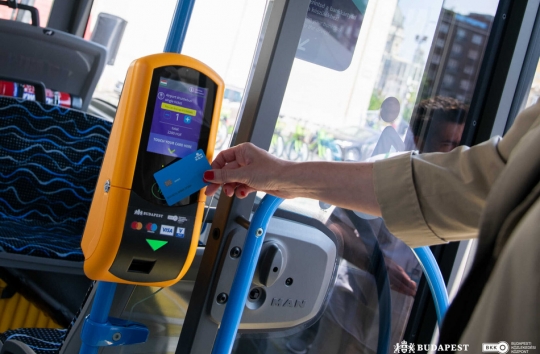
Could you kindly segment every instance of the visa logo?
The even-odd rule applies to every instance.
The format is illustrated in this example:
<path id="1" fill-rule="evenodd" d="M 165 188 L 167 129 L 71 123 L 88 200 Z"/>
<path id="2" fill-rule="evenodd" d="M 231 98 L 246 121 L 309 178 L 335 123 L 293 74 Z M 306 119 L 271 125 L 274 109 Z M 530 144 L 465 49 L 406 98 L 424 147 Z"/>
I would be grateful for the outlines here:
<path id="1" fill-rule="evenodd" d="M 170 236 L 174 236 L 174 227 L 172 226 L 165 225 L 161 225 L 160 234 L 163 235 Z"/>

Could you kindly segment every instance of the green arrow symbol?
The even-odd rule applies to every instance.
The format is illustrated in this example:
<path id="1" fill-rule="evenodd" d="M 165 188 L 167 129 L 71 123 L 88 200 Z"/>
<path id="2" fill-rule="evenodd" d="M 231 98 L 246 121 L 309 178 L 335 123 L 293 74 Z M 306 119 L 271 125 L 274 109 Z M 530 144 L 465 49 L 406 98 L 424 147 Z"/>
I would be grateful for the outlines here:
<path id="1" fill-rule="evenodd" d="M 159 249 L 168 243 L 168 241 L 156 240 L 150 239 L 146 239 L 147 242 L 153 250 L 154 251 L 158 250 Z"/>

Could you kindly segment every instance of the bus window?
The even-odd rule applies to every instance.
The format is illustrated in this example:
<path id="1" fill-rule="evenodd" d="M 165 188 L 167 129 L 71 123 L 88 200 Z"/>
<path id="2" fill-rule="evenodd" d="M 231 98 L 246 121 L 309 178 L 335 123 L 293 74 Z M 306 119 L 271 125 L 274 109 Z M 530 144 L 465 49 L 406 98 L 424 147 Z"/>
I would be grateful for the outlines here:
<path id="1" fill-rule="evenodd" d="M 42 0 L 26 1 L 24 0 L 20 3 L 35 7 L 39 12 L 39 17 L 41 27 L 46 27 L 49 16 L 54 0 Z M 13 9 L 6 6 L 0 6 L 0 19 L 4 19 L 22 22 L 31 23 L 31 17 L 29 12 L 27 11 Z"/>
<path id="2" fill-rule="evenodd" d="M 229 140 L 237 117 L 239 105 L 250 69 L 265 6 L 265 1 L 252 1 L 238 0 L 225 2 L 212 0 L 200 0 L 195 3 L 182 53 L 200 60 L 214 69 L 224 80 L 227 86 L 226 99 L 223 105 L 220 134 L 220 142 L 217 147 L 223 147 Z M 161 1 L 158 6 L 150 6 L 147 1 L 119 0 L 115 1 L 95 0 L 92 9 L 89 26 L 92 30 L 98 14 L 102 12 L 119 16 L 128 22 L 114 65 L 106 68 L 96 90 L 95 96 L 116 105 L 123 86 L 124 78 L 129 65 L 134 59 L 150 54 L 162 52 L 164 47 L 172 17 L 177 1 L 173 0 Z"/>
<path id="3" fill-rule="evenodd" d="M 342 71 L 333 70 L 298 59 L 294 63 L 270 149 L 272 153 L 282 158 L 296 161 L 319 160 L 342 161 L 383 159 L 407 150 L 418 150 L 422 152 L 449 151 L 459 144 L 499 1 L 487 0 L 474 2 L 462 0 L 427 1 L 415 0 L 380 1 L 370 0 L 367 6 L 350 66 Z M 363 235 L 340 210 L 314 200 L 297 198 L 285 201 L 281 207 L 322 220 L 343 235 L 346 249 L 358 252 L 352 255 L 344 255 L 338 271 L 338 279 L 321 320 L 309 329 L 285 339 L 274 340 L 272 344 L 286 348 L 295 353 L 321 353 L 376 352 L 378 333 L 378 301 L 372 277 L 358 260 L 366 257 L 361 254 Z M 400 289 L 392 284 L 393 275 L 401 274 L 408 284 L 419 284 L 420 274 L 415 257 L 407 246 L 395 237 L 376 219 L 367 215 L 357 215 L 376 235 L 384 255 L 392 286 L 392 345 L 401 341 L 414 298 L 412 289 Z M 239 348 L 266 348 L 267 342 L 246 334 L 240 341 Z M 301 37 L 307 52 L 311 43 Z M 341 28 L 345 33 L 348 29 L 346 21 Z"/>
<path id="4" fill-rule="evenodd" d="M 524 105 L 525 108 L 530 106 L 536 103 L 540 97 L 540 61 L 538 66 L 537 66 L 533 81 L 528 95 L 526 99 L 525 106 Z"/>

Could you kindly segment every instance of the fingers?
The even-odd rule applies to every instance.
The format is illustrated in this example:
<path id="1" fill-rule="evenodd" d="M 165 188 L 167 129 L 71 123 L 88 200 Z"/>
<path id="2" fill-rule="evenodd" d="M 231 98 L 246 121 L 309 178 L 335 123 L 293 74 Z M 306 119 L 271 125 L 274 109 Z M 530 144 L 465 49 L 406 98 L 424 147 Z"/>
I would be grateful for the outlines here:
<path id="1" fill-rule="evenodd" d="M 242 199 L 246 197 L 251 193 L 256 191 L 256 190 L 247 186 L 248 185 L 233 183 L 235 184 L 228 184 L 224 185 L 222 190 L 226 195 L 230 197 L 234 194 L 239 198 Z M 221 186 L 222 185 L 216 184 L 211 184 L 206 187 L 205 193 L 208 197 L 214 195 Z"/>
<path id="2" fill-rule="evenodd" d="M 238 186 L 235 191 L 235 195 L 239 198 L 242 199 L 248 196 L 250 193 L 255 192 L 256 192 L 256 190 L 244 184 L 242 184 Z"/>
<path id="3" fill-rule="evenodd" d="M 227 196 L 231 197 L 235 194 L 235 190 L 238 184 L 236 183 L 228 183 L 224 185 L 223 186 L 222 190 Z"/>
<path id="4" fill-rule="evenodd" d="M 205 194 L 207 196 L 213 196 L 221 186 L 218 184 L 211 184 L 206 187 Z"/>
<path id="5" fill-rule="evenodd" d="M 224 167 L 229 163 L 236 160 L 236 153 L 237 147 L 234 147 L 229 149 L 221 151 L 214 160 L 211 165 L 213 170 L 214 169 L 220 169 Z"/>
<path id="6" fill-rule="evenodd" d="M 245 156 L 248 150 L 252 150 L 256 147 L 250 143 L 244 143 L 239 145 L 232 147 L 226 150 L 221 151 L 212 163 L 212 169 L 222 169 L 228 164 L 233 162 L 237 162 L 241 165 L 245 165 Z"/>
<path id="7" fill-rule="evenodd" d="M 264 178 L 268 179 L 269 172 L 276 171 L 271 165 L 276 163 L 268 153 L 252 144 L 248 143 L 244 143 L 232 148 L 220 152 L 214 161 L 211 165 L 212 169 L 205 172 L 202 178 L 207 182 L 213 183 L 206 190 L 206 195 L 212 195 L 218 190 L 220 185 L 224 186 L 222 190 L 227 196 L 235 195 L 241 199 L 258 189 L 262 190 L 269 185 Z"/>
<path id="8" fill-rule="evenodd" d="M 388 268 L 390 280 L 391 287 L 395 290 L 406 295 L 410 296 L 414 296 L 416 293 L 416 282 L 412 281 L 403 268 L 398 265 L 395 265 Z"/>
<path id="9" fill-rule="evenodd" d="M 230 175 L 227 175 L 227 172 L 222 172 L 225 170 L 230 170 L 235 169 L 239 167 L 237 162 L 234 161 L 224 166 L 222 169 L 212 170 L 206 171 L 203 176 L 204 182 L 213 182 L 207 188 L 205 195 L 209 196 L 213 195 L 219 188 L 224 182 L 223 191 L 226 195 L 231 196 L 236 188 L 237 183 L 234 182 L 234 175 L 231 180 Z"/>

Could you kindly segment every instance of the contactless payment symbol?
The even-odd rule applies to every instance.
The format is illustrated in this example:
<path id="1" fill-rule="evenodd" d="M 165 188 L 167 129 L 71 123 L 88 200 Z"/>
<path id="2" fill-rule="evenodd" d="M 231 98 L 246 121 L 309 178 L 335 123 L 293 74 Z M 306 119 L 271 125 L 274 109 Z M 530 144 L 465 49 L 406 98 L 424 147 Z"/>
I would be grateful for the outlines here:
<path id="1" fill-rule="evenodd" d="M 192 120 L 192 117 L 188 115 L 185 115 L 184 118 L 184 123 L 186 124 L 190 124 Z"/>
<path id="2" fill-rule="evenodd" d="M 177 227 L 176 233 L 176 237 L 183 238 L 184 238 L 185 234 L 185 228 Z"/>
<path id="3" fill-rule="evenodd" d="M 157 183 L 154 183 L 151 188 L 151 191 L 153 195 L 156 199 L 162 200 L 166 200 L 165 199 Z M 140 215 L 142 215 L 141 213 Z"/>

